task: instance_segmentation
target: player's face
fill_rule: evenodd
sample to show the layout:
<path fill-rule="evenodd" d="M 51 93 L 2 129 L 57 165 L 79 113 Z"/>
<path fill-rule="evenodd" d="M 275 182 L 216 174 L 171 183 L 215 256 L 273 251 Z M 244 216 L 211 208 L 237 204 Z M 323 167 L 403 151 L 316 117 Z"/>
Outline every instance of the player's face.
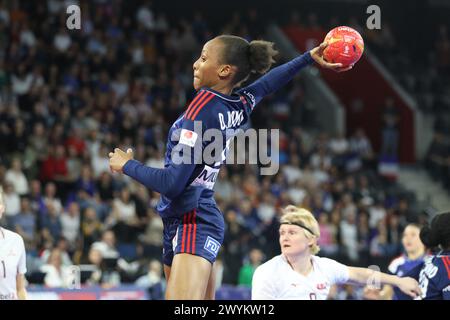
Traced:
<path fill-rule="evenodd" d="M 193 65 L 193 85 L 196 91 L 202 87 L 207 87 L 211 88 L 218 82 L 219 78 L 219 69 L 220 65 L 219 62 L 220 52 L 222 45 L 218 40 L 214 39 L 209 41 L 205 44 L 203 48 L 200 56 L 197 60 Z"/>
<path fill-rule="evenodd" d="M 402 243 L 407 253 L 414 253 L 423 248 L 424 246 L 420 239 L 420 229 L 415 226 L 407 226 L 403 232 Z"/>
<path fill-rule="evenodd" d="M 279 240 L 282 253 L 286 255 L 297 255 L 302 254 L 309 250 L 309 246 L 313 244 L 313 240 L 307 238 L 305 234 L 305 230 L 299 226 L 293 225 L 281 225 L 279 231 L 280 236 Z"/>

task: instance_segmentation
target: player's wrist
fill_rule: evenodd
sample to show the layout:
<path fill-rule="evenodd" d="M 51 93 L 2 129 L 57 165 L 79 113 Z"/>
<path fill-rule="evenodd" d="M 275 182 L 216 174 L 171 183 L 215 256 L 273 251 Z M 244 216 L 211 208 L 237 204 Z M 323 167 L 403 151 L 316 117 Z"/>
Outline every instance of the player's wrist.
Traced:
<path fill-rule="evenodd" d="M 125 161 L 121 168 L 123 173 L 127 174 L 129 172 L 139 164 L 139 162 L 133 159 L 129 159 Z"/>

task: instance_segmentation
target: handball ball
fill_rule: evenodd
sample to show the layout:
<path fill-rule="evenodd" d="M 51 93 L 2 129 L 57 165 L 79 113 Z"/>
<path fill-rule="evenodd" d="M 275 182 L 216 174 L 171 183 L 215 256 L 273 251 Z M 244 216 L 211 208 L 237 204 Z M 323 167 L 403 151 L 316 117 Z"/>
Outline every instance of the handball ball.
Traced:
<path fill-rule="evenodd" d="M 326 61 L 332 63 L 342 63 L 344 68 L 356 63 L 361 57 L 364 50 L 364 41 L 360 34 L 352 28 L 345 26 L 340 26 L 329 31 L 324 40 L 329 43 L 327 47 L 323 52 L 323 56 Z"/>

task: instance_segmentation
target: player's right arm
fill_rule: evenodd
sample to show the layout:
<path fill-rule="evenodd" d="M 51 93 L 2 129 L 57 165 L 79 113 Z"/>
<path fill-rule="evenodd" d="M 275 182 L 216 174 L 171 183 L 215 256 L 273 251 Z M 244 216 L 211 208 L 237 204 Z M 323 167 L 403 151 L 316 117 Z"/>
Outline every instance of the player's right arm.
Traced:
<path fill-rule="evenodd" d="M 117 148 L 110 155 L 110 166 L 113 171 L 118 172 L 122 172 L 144 185 L 148 188 L 161 194 L 171 199 L 175 198 L 182 193 L 197 165 L 202 163 L 203 147 L 202 137 L 205 130 L 212 127 L 217 127 L 218 120 L 212 117 L 210 110 L 218 109 L 214 99 L 214 94 L 207 92 L 200 91 L 186 112 L 180 134 L 178 144 L 173 150 L 171 157 L 172 161 L 168 166 L 162 169 L 149 167 L 133 159 L 133 151 L 130 149 L 125 152 Z M 179 156 L 178 161 L 173 157 Z M 176 154 L 174 150 L 178 150 Z"/>
<path fill-rule="evenodd" d="M 26 270 L 27 272 L 26 265 L 26 255 L 25 246 L 22 237 L 20 237 L 21 254 L 19 260 L 17 270 L 16 281 L 16 285 L 17 295 L 20 300 L 26 300 L 27 298 L 26 281 L 25 276 Z"/>
<path fill-rule="evenodd" d="M 19 272 L 16 277 L 16 281 L 17 295 L 20 300 L 25 300 L 27 299 L 26 280 L 24 274 L 20 274 Z"/>
<path fill-rule="evenodd" d="M 196 165 L 193 162 L 189 163 L 171 164 L 167 167 L 162 169 L 158 168 L 153 168 L 145 165 L 138 161 L 133 159 L 133 153 L 131 149 L 129 149 L 125 152 L 117 148 L 109 154 L 111 170 L 115 172 L 122 172 L 139 182 L 148 188 L 161 194 L 171 199 L 177 197 L 184 189 Z"/>
<path fill-rule="evenodd" d="M 367 284 L 374 279 L 378 280 L 380 284 L 386 284 L 398 287 L 401 291 L 410 296 L 414 298 L 420 294 L 420 289 L 418 283 L 415 279 L 407 277 L 401 278 L 397 276 L 384 273 L 365 268 L 348 267 L 348 271 L 349 277 L 348 281 L 353 283 L 357 283 L 363 285 Z"/>
<path fill-rule="evenodd" d="M 381 289 L 373 288 L 367 285 L 364 289 L 364 298 L 370 300 L 392 300 L 394 296 L 394 290 L 391 285 L 385 284 Z M 396 258 L 389 264 L 388 268 L 389 274 L 396 275 L 398 270 L 399 265 L 404 261 L 402 256 Z"/>

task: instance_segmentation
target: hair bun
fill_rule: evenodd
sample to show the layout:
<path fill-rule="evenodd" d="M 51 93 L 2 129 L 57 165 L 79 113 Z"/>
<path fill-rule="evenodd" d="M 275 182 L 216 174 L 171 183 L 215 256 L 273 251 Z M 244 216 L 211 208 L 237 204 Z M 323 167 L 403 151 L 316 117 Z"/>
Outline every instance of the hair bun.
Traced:
<path fill-rule="evenodd" d="M 278 52 L 273 48 L 274 43 L 260 40 L 255 40 L 250 42 L 249 47 L 249 62 L 251 71 L 259 74 L 263 74 L 267 72 L 275 61 L 274 58 Z"/>

